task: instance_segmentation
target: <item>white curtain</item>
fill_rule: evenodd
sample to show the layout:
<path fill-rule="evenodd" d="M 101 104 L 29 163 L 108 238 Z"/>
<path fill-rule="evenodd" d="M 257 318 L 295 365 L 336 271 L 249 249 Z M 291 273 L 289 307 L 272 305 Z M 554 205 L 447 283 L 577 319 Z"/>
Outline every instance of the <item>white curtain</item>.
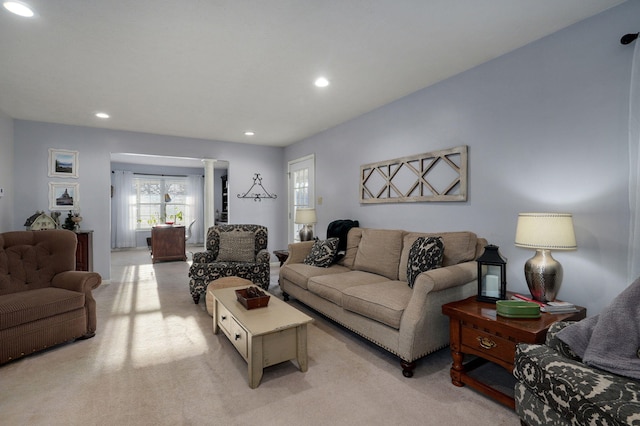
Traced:
<path fill-rule="evenodd" d="M 640 276 L 640 197 L 638 193 L 640 189 L 640 74 L 640 38 L 634 42 L 635 46 L 632 64 L 630 92 L 629 117 L 629 158 L 630 174 L 629 191 L 630 213 L 631 217 L 630 222 L 629 255 L 628 260 L 628 283 L 632 282 L 636 278 Z"/>
<path fill-rule="evenodd" d="M 186 227 L 194 220 L 196 220 L 192 227 L 191 237 L 187 242 L 194 244 L 204 244 L 204 219 L 203 215 L 204 209 L 204 203 L 203 199 L 204 195 L 204 179 L 202 175 L 187 175 L 187 216 L 185 221 Z"/>
<path fill-rule="evenodd" d="M 129 171 L 114 171 L 115 177 L 114 181 L 115 185 L 115 195 L 114 199 L 115 205 L 115 248 L 136 247 L 136 236 L 135 232 L 136 226 L 135 222 L 136 218 L 133 211 L 135 204 L 135 195 L 133 185 L 133 173 Z"/>

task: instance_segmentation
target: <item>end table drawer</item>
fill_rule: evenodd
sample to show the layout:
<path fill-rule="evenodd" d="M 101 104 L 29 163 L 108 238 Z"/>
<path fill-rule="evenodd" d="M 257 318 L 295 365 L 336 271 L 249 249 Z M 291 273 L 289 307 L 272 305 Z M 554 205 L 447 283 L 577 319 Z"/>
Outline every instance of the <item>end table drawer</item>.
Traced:
<path fill-rule="evenodd" d="M 223 330 L 224 334 L 231 338 L 231 325 L 232 317 L 229 311 L 220 303 L 216 302 L 217 304 L 217 320 L 218 326 Z"/>
<path fill-rule="evenodd" d="M 487 356 L 505 362 L 510 365 L 513 365 L 515 353 L 515 342 L 509 340 L 478 329 L 467 327 L 462 327 L 462 345 L 472 349 L 472 351 L 484 357 Z"/>
<path fill-rule="evenodd" d="M 248 357 L 248 334 L 246 330 L 238 324 L 234 317 L 231 321 L 231 333 L 229 337 L 231 341 L 236 348 L 246 361 Z"/>

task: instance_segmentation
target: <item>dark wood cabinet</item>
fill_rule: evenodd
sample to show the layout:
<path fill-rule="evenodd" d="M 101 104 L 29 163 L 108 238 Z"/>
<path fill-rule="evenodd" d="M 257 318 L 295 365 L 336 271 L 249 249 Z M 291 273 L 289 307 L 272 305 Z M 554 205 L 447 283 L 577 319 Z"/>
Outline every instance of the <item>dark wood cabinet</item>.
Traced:
<path fill-rule="evenodd" d="M 93 272 L 93 231 L 89 230 L 80 230 L 76 232 L 77 238 L 76 261 L 76 271 L 86 271 Z"/>
<path fill-rule="evenodd" d="M 152 245 L 152 259 L 153 263 L 164 261 L 180 260 L 185 261 L 187 260 L 185 248 L 185 226 L 153 226 L 151 239 Z"/>

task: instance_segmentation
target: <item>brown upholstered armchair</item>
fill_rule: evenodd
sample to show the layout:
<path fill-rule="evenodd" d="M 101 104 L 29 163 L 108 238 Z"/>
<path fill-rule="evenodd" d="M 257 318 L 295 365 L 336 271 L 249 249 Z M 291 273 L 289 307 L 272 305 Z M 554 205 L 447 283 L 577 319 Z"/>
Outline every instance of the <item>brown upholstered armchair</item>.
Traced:
<path fill-rule="evenodd" d="M 94 337 L 96 329 L 96 303 L 91 292 L 101 284 L 101 277 L 98 273 L 75 271 L 75 259 L 77 240 L 76 234 L 67 230 L 46 230 L 42 231 L 14 231 L 0 234 L 0 364 L 8 362 L 29 354 L 66 342 Z"/>

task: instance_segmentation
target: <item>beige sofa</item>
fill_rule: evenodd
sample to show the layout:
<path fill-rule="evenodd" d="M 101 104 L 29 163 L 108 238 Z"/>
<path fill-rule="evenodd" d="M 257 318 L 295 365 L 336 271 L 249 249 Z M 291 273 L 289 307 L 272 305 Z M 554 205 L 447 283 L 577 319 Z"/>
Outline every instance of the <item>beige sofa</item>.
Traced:
<path fill-rule="evenodd" d="M 314 241 L 289 244 L 289 257 L 280 270 L 279 282 L 286 301 L 291 296 L 400 358 L 404 376 L 412 377 L 416 360 L 449 344 L 449 321 L 441 312 L 441 305 L 468 297 L 477 292 L 477 266 L 475 259 L 484 251 L 487 241 L 471 232 L 420 233 L 395 230 L 353 228 L 348 232 L 346 253 L 338 262 L 326 268 L 313 266 L 302 263 L 313 247 Z M 410 248 L 415 240 L 422 236 L 440 236 L 444 244 L 442 267 L 421 273 L 415 280 L 414 288 L 410 288 L 407 282 L 407 266 Z"/>
<path fill-rule="evenodd" d="M 65 342 L 93 337 L 96 330 L 96 303 L 91 292 L 101 284 L 101 276 L 94 272 L 75 271 L 77 237 L 75 233 L 67 230 L 44 230 L 40 231 L 14 231 L 0 234 L 0 365 Z"/>

